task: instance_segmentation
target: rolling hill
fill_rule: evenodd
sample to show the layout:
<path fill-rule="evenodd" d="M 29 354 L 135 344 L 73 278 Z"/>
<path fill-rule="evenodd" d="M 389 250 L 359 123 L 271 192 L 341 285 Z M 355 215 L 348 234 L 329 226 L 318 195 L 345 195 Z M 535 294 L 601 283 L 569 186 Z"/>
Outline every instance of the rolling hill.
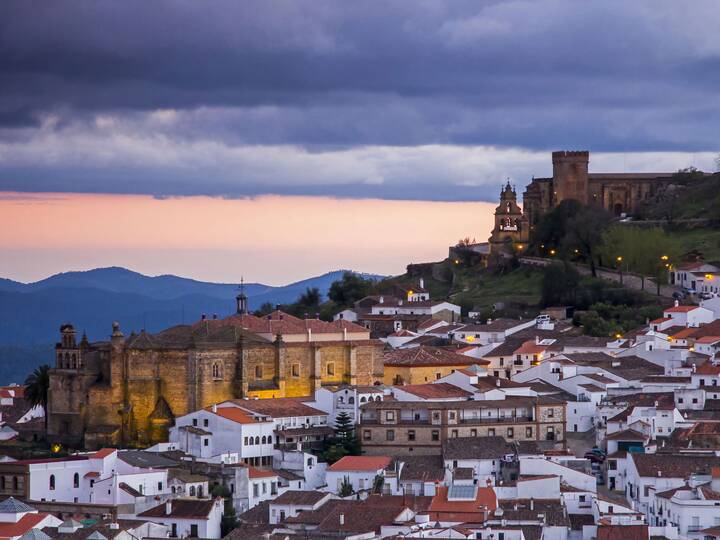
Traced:
<path fill-rule="evenodd" d="M 85 331 L 91 341 L 107 339 L 113 321 L 119 321 L 125 334 L 143 329 L 154 332 L 173 325 L 197 321 L 202 314 L 224 316 L 234 313 L 237 284 L 204 282 L 172 275 L 148 276 L 121 267 L 109 267 L 80 272 L 68 272 L 54 275 L 40 281 L 27 284 L 0 278 L 0 383 L 19 382 L 36 366 L 52 359 L 52 346 L 57 339 L 60 324 L 71 323 L 81 332 Z M 339 270 L 279 287 L 255 283 L 244 284 L 251 310 L 259 308 L 262 303 L 280 304 L 293 302 L 307 287 L 317 287 L 325 297 L 332 282 L 341 278 L 344 271 Z M 364 275 L 378 279 L 383 276 Z"/>

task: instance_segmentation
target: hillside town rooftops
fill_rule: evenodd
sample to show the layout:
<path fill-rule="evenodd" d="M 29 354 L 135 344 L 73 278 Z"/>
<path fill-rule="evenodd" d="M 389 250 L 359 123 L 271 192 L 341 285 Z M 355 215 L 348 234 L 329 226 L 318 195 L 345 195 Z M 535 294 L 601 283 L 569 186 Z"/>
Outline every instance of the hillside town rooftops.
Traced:
<path fill-rule="evenodd" d="M 262 399 L 235 399 L 230 401 L 243 410 L 256 414 L 273 418 L 280 418 L 296 416 L 318 416 L 327 415 L 327 413 L 312 407 L 303 402 L 303 399 L 310 399 L 307 397 L 303 398 L 297 397 L 288 397 L 284 398 Z M 217 407 L 219 411 L 223 407 Z"/>
<path fill-rule="evenodd" d="M 424 399 L 433 399 L 454 398 L 465 399 L 471 397 L 472 393 L 462 389 L 452 384 L 446 383 L 433 383 L 431 384 L 421 384 L 398 386 L 398 389 Z"/>
<path fill-rule="evenodd" d="M 176 519 L 207 519 L 216 503 L 215 499 L 172 499 L 172 500 L 149 509 L 138 514 L 138 517 Z"/>
<path fill-rule="evenodd" d="M 647 454 L 631 453 L 627 456 L 633 460 L 640 476 L 649 477 L 655 477 L 660 476 L 674 478 L 688 478 L 691 474 L 698 473 L 710 474 L 712 468 L 720 466 L 720 457 L 712 456 L 705 456 L 674 454 Z"/>
<path fill-rule="evenodd" d="M 345 456 L 328 468 L 328 470 L 333 472 L 344 471 L 374 471 L 384 469 L 389 466 L 393 459 L 392 457 L 384 456 Z"/>
<path fill-rule="evenodd" d="M 447 439 L 443 444 L 443 458 L 447 460 L 480 459 L 497 459 L 513 451 L 511 446 L 500 436 L 487 436 L 485 437 L 460 437 Z"/>
<path fill-rule="evenodd" d="M 480 360 L 456 353 L 443 348 L 425 346 L 421 346 L 409 349 L 398 349 L 386 352 L 384 356 L 384 364 L 387 366 L 405 366 L 410 367 L 433 366 L 456 365 L 470 365 L 485 362 Z"/>

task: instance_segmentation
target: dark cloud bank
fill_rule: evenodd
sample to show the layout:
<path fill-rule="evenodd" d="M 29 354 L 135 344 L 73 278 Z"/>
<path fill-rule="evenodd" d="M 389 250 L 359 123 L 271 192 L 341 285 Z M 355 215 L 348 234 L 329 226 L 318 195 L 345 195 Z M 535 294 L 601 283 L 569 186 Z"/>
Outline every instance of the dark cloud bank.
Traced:
<path fill-rule="evenodd" d="M 233 1 L 77 2 L 30 3 L 20 0 L 0 4 L 0 189 L 150 193 L 156 196 L 194 194 L 238 196 L 268 193 L 455 200 L 495 197 L 496 185 L 509 175 L 522 182 L 532 174 L 547 174 L 549 149 L 586 148 L 598 153 L 630 153 L 636 165 L 650 170 L 678 162 L 670 152 L 697 153 L 704 164 L 717 149 L 717 130 L 720 123 L 720 13 L 715 2 L 638 1 L 414 2 Z"/>

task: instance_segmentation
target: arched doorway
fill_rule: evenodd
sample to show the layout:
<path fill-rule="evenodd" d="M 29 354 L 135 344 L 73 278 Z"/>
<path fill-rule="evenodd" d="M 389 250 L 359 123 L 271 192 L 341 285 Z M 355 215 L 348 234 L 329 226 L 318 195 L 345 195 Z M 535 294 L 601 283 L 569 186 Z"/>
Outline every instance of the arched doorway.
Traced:
<path fill-rule="evenodd" d="M 620 216 L 623 212 L 623 206 L 622 204 L 618 202 L 613 205 L 613 212 L 615 216 Z"/>

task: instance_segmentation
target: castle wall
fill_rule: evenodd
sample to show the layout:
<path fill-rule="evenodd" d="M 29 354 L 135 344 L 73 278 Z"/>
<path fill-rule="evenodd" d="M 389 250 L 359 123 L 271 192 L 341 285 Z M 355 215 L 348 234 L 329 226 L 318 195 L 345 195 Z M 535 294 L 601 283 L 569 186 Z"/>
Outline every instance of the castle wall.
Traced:
<path fill-rule="evenodd" d="M 554 204 L 557 204 L 567 199 L 572 199 L 577 200 L 583 204 L 588 204 L 588 180 L 589 152 L 585 151 L 561 151 L 552 153 L 553 173 Z"/>

